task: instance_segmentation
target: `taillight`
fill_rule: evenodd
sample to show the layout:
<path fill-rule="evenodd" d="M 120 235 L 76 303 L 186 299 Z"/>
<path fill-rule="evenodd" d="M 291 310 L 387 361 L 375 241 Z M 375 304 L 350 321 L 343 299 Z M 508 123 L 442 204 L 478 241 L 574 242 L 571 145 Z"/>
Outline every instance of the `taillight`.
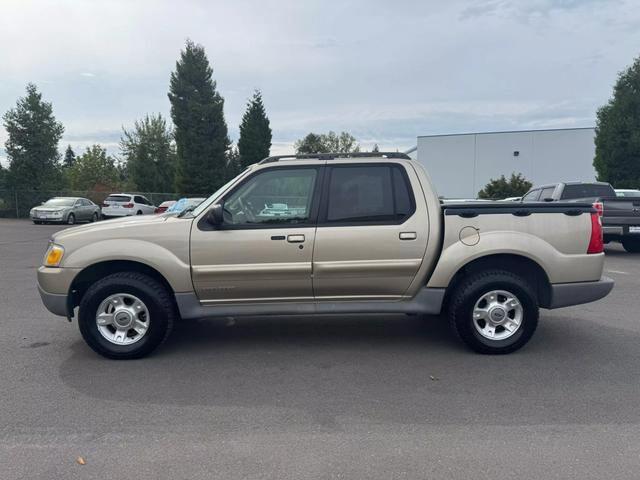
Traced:
<path fill-rule="evenodd" d="M 595 202 L 594 201 L 593 206 L 596 210 L 598 215 L 601 217 L 603 216 L 604 206 L 603 202 Z"/>
<path fill-rule="evenodd" d="M 132 203 L 128 203 L 121 206 L 124 208 L 133 208 L 134 206 L 134 204 Z"/>
<path fill-rule="evenodd" d="M 602 253 L 604 248 L 603 239 L 603 235 L 601 219 L 600 213 L 596 212 L 592 212 L 590 215 L 591 221 L 591 235 L 590 240 L 587 251 L 587 254 L 593 254 Z"/>

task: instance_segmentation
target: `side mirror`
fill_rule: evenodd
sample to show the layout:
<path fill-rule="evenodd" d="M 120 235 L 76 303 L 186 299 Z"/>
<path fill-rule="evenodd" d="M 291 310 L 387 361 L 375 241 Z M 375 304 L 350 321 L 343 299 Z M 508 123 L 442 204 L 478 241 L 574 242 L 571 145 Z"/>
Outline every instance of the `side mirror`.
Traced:
<path fill-rule="evenodd" d="M 547 202 L 552 202 L 554 201 L 553 198 L 547 197 L 542 201 Z"/>
<path fill-rule="evenodd" d="M 209 211 L 207 215 L 207 221 L 212 225 L 217 226 L 223 224 L 223 206 L 220 204 L 214 204 Z"/>

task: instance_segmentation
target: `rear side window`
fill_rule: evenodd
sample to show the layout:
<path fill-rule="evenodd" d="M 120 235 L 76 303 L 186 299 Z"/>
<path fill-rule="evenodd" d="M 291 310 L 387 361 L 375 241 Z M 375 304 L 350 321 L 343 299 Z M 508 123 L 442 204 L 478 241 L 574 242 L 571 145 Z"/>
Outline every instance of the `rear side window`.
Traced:
<path fill-rule="evenodd" d="M 542 189 L 539 198 L 540 201 L 544 201 L 547 198 L 553 198 L 553 194 L 555 190 L 555 187 L 549 187 Z"/>
<path fill-rule="evenodd" d="M 590 184 L 574 184 L 572 185 L 565 185 L 561 198 L 564 199 L 592 198 L 599 197 L 611 197 L 615 196 L 615 192 L 610 185 Z"/>
<path fill-rule="evenodd" d="M 140 204 L 145 204 L 143 197 L 139 196 L 134 196 L 134 202 Z"/>
<path fill-rule="evenodd" d="M 125 195 L 111 195 L 107 197 L 105 201 L 113 202 L 126 203 L 130 202 L 130 197 Z"/>
<path fill-rule="evenodd" d="M 400 166 L 380 165 L 358 165 L 331 167 L 328 189 L 328 196 L 326 208 L 326 223 L 394 223 L 406 219 L 414 212 L 415 205 L 406 176 Z"/>
<path fill-rule="evenodd" d="M 522 198 L 522 202 L 526 202 L 537 201 L 540 195 L 541 191 L 542 190 L 533 190 L 528 193 Z"/>

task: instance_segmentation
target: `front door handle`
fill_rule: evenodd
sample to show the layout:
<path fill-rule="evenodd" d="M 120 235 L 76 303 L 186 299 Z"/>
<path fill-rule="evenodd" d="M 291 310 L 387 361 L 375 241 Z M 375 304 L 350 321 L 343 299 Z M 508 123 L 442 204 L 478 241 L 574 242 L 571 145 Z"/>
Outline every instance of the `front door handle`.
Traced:
<path fill-rule="evenodd" d="M 400 240 L 415 240 L 417 237 L 417 233 L 415 232 L 401 232 L 399 235 Z"/>
<path fill-rule="evenodd" d="M 301 243 L 305 241 L 305 236 L 302 234 L 293 234 L 287 236 L 287 241 L 290 243 Z"/>

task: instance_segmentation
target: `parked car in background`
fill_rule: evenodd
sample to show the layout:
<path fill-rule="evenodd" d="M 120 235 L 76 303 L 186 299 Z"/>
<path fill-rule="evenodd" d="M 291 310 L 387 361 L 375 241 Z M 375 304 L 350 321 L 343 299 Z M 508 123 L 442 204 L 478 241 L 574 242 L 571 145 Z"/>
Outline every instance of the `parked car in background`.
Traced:
<path fill-rule="evenodd" d="M 80 197 L 54 197 L 41 205 L 30 209 L 30 217 L 35 224 L 52 223 L 62 223 L 73 224 L 84 221 L 94 222 L 100 219 L 100 207 L 88 199 Z"/>
<path fill-rule="evenodd" d="M 116 217 L 121 217 L 135 215 L 153 214 L 156 207 L 145 197 L 141 195 L 123 193 L 121 194 L 111 194 L 104 200 L 102 208 L 102 214 L 103 218 Z"/>
<path fill-rule="evenodd" d="M 620 197 L 631 198 L 640 198 L 640 190 L 630 189 L 615 189 L 615 192 L 616 196 Z"/>
<path fill-rule="evenodd" d="M 174 215 L 143 216 L 54 233 L 38 273 L 38 286 L 43 302 L 52 313 L 70 318 L 77 314 L 81 334 L 90 347 L 106 357 L 122 359 L 143 357 L 165 341 L 175 321 L 186 319 L 250 315 L 392 313 L 436 315 L 446 311 L 455 333 L 473 350 L 487 354 L 505 354 L 519 349 L 532 337 L 538 322 L 539 308 L 558 308 L 595 301 L 609 294 L 614 282 L 602 276 L 604 261 L 600 218 L 591 203 L 530 204 L 489 202 L 466 202 L 442 205 L 423 166 L 398 152 L 378 153 L 273 156 L 251 166 L 193 210 Z"/>
<path fill-rule="evenodd" d="M 168 208 L 169 208 L 178 202 L 174 200 L 163 201 L 157 208 L 156 206 L 154 214 L 158 214 L 166 212 Z"/>
<path fill-rule="evenodd" d="M 190 209 L 194 209 L 207 198 L 201 197 L 203 198 L 181 198 L 176 202 L 168 209 L 166 213 L 179 214 L 186 210 Z"/>
<path fill-rule="evenodd" d="M 627 252 L 640 253 L 640 197 L 635 197 L 631 195 L 618 195 L 611 185 L 605 182 L 562 182 L 553 184 L 538 186 L 531 189 L 523 198 L 522 202 L 554 202 L 558 201 L 577 202 L 590 202 L 600 212 L 605 242 L 620 241 Z M 631 192 L 629 189 L 622 192 Z"/>

